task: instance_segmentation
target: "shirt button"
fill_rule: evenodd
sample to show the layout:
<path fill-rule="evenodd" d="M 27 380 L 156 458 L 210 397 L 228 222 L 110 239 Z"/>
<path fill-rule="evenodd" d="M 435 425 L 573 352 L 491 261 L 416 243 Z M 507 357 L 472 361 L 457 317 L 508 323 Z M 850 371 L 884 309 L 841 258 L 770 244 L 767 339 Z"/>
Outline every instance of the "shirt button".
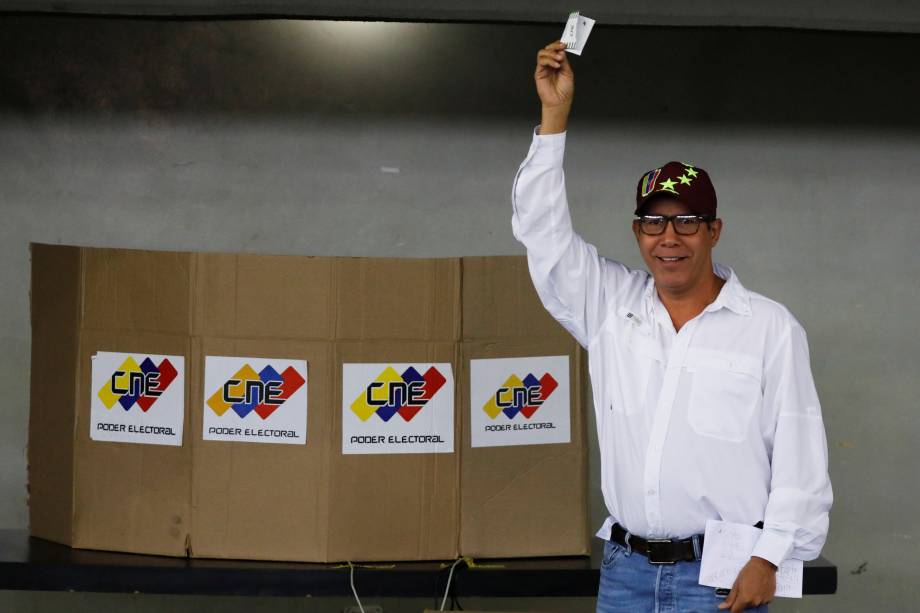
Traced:
<path fill-rule="evenodd" d="M 653 496 L 656 494 L 656 490 L 654 489 L 650 489 L 646 492 L 649 496 Z"/>

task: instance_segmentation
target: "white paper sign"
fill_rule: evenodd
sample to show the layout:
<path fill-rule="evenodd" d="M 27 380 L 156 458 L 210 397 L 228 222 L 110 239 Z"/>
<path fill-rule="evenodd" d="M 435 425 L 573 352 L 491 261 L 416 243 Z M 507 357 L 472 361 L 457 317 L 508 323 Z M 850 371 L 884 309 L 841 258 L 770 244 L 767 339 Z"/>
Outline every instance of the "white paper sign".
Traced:
<path fill-rule="evenodd" d="M 342 376 L 342 454 L 356 454 L 451 453 L 454 448 L 454 382 L 451 365 L 447 363 L 380 363 L 376 364 L 344 364 Z"/>
<path fill-rule="evenodd" d="M 699 584 L 719 588 L 731 588 L 737 576 L 745 564 L 749 561 L 754 547 L 762 532 L 759 528 L 743 524 L 721 521 L 707 520 Z M 779 567 L 776 574 L 776 597 L 802 598 L 803 560 L 786 560 Z"/>
<path fill-rule="evenodd" d="M 596 21 L 584 16 L 577 12 L 572 12 L 569 16 L 560 41 L 566 45 L 566 51 L 580 56 Z"/>
<path fill-rule="evenodd" d="M 307 362 L 303 360 L 277 359 L 245 357 L 206 356 L 203 416 L 203 440 L 285 444 L 307 444 Z"/>
<path fill-rule="evenodd" d="M 541 357 L 485 359 L 470 360 L 470 374 L 471 446 L 478 447 L 570 443 L 570 413 L 569 356 Z"/>
<path fill-rule="evenodd" d="M 90 436 L 92 440 L 130 443 L 181 446 L 183 433 L 185 388 L 184 373 L 184 357 L 149 354 L 99 352 L 92 357 L 91 376 L 92 384 L 90 406 Z"/>

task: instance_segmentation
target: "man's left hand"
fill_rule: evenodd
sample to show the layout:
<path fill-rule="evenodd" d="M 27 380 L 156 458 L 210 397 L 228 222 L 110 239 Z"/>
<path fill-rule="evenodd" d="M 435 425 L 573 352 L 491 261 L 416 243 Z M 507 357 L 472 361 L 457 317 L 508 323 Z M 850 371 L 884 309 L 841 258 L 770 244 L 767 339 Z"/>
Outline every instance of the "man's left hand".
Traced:
<path fill-rule="evenodd" d="M 749 607 L 755 607 L 772 602 L 775 593 L 776 583 L 776 567 L 767 560 L 757 557 L 752 557 L 742 569 L 737 577 L 729 594 L 723 603 L 719 605 L 718 609 L 730 609 L 731 613 L 741 613 Z"/>

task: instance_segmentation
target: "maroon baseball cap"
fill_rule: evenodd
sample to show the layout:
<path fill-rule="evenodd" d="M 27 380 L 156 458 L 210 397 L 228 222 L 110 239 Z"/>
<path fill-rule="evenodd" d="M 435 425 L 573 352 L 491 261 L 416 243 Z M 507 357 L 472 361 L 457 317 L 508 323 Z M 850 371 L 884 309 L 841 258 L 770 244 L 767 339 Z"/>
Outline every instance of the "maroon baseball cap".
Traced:
<path fill-rule="evenodd" d="M 639 180 L 636 191 L 636 215 L 640 215 L 643 208 L 652 201 L 662 198 L 668 198 L 682 202 L 695 215 L 716 217 L 717 205 L 716 193 L 706 170 L 688 164 L 672 161 L 659 168 L 651 170 L 643 175 Z"/>

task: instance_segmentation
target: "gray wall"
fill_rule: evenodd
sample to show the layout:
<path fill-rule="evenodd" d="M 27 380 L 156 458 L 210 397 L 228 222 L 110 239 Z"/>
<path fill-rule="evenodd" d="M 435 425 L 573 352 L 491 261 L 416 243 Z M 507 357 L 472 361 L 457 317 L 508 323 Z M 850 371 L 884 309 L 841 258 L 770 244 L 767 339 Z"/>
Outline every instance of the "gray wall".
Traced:
<path fill-rule="evenodd" d="M 140 248 L 328 255 L 445 256 L 523 253 L 510 232 L 509 186 L 539 113 L 531 79 L 534 50 L 558 35 L 559 26 L 379 24 L 278 21 L 173 22 L 75 18 L 0 17 L 0 367 L 0 527 L 27 527 L 25 458 L 30 350 L 29 309 L 29 241 Z M 640 172 L 673 158 L 707 167 L 718 188 L 725 230 L 716 254 L 749 287 L 787 304 L 809 331 L 814 372 L 823 403 L 836 499 L 826 554 L 840 569 L 839 596 L 780 602 L 777 611 L 915 609 L 920 548 L 916 459 L 920 360 L 915 320 L 920 302 L 919 116 L 916 112 L 920 37 L 770 30 L 601 28 L 576 63 L 578 88 L 566 165 L 574 223 L 606 255 L 640 266 L 629 228 L 631 191 Z M 218 605 L 225 610 L 334 610 L 339 601 L 175 598 L 0 592 L 0 610 L 88 610 L 109 606 L 137 612 Z M 592 451 L 593 520 L 602 520 L 595 441 Z M 553 611 L 591 610 L 591 601 L 542 603 Z M 426 602 L 387 601 L 387 611 L 419 610 Z M 521 601 L 490 604 L 507 609 L 538 605 Z"/>

